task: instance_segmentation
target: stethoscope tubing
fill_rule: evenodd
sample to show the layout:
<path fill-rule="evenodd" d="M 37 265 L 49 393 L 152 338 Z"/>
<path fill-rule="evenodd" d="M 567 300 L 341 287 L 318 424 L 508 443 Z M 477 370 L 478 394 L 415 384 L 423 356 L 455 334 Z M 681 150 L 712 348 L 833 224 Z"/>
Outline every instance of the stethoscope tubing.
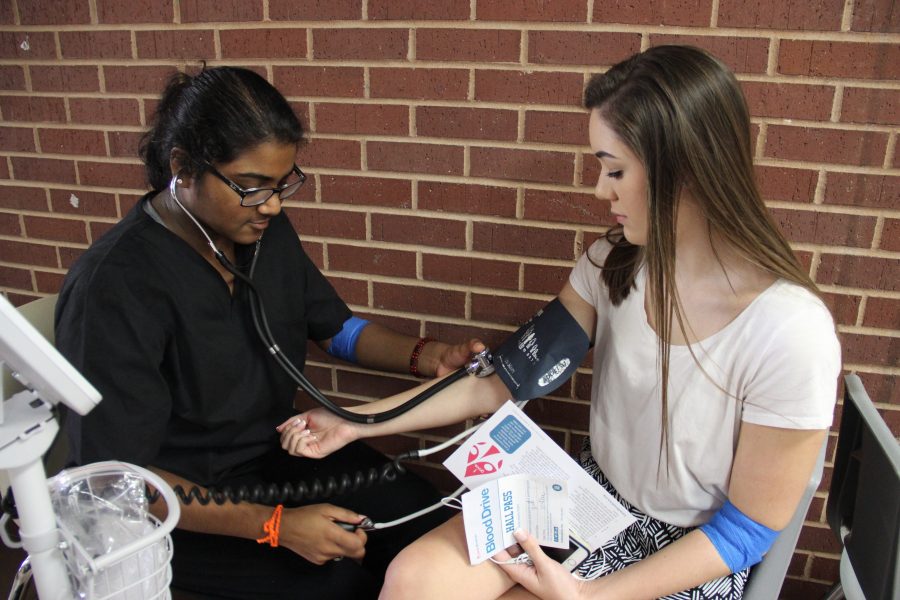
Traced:
<path fill-rule="evenodd" d="M 279 347 L 269 326 L 261 295 L 252 280 L 260 250 L 262 236 L 257 240 L 249 272 L 245 274 L 233 265 L 223 252 L 219 250 L 205 229 L 176 196 L 176 176 L 171 179 L 169 187 L 170 197 L 189 218 L 203 235 L 219 263 L 234 276 L 246 285 L 250 293 L 249 297 L 253 322 L 258 335 L 270 354 L 295 383 L 323 407 L 338 416 L 353 423 L 366 424 L 382 423 L 404 414 L 467 375 L 468 372 L 464 366 L 400 405 L 379 413 L 361 414 L 344 409 L 327 398 L 290 360 Z"/>

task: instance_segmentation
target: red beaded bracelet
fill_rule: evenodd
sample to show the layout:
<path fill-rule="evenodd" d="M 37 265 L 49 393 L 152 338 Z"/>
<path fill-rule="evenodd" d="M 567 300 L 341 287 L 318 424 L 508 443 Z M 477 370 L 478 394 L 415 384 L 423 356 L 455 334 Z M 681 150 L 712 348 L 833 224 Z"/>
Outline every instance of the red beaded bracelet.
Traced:
<path fill-rule="evenodd" d="M 412 375 L 419 377 L 423 377 L 418 368 L 418 361 L 421 353 L 425 345 L 430 342 L 434 341 L 434 339 L 427 337 L 421 337 L 414 348 L 409 360 L 409 370 Z"/>

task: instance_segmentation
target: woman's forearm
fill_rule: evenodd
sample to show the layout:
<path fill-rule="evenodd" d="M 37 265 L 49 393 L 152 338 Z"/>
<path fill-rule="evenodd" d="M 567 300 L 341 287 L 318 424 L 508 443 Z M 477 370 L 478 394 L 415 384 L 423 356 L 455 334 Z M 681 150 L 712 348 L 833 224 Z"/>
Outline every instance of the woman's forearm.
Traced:
<path fill-rule="evenodd" d="M 710 541 L 703 532 L 698 529 L 693 531 L 659 551 L 631 566 L 593 581 L 588 587 L 590 598 L 608 598 L 651 599 L 661 597 L 684 590 L 696 587 L 708 581 L 729 575 L 730 571 Z"/>
<path fill-rule="evenodd" d="M 386 422 L 359 426 L 358 431 L 361 437 L 372 437 L 425 429 L 458 423 L 480 415 L 494 413 L 510 396 L 509 392 L 496 375 L 480 378 L 473 375 L 466 375 L 404 414 Z M 433 380 L 399 394 L 380 400 L 353 407 L 349 410 L 362 414 L 373 414 L 391 409 L 409 400 L 419 393 L 439 383 L 442 379 Z"/>

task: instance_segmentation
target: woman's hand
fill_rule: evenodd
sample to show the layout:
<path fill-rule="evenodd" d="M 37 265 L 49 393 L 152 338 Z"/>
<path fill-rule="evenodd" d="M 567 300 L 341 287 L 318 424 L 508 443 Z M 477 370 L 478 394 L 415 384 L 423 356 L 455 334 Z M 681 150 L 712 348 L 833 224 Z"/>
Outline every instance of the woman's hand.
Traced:
<path fill-rule="evenodd" d="M 436 352 L 435 362 L 436 360 L 435 376 L 440 377 L 456 370 L 465 365 L 470 361 L 473 354 L 477 354 L 485 349 L 485 345 L 478 339 L 472 339 L 467 342 L 452 345 L 440 342 L 434 342 L 426 345 L 426 349 L 430 345 L 434 345 Z"/>
<path fill-rule="evenodd" d="M 350 532 L 337 525 L 335 521 L 356 524 L 361 522 L 365 517 L 349 510 L 328 504 L 316 504 L 295 508 L 283 509 L 279 537 L 279 545 L 288 548 L 308 561 L 318 565 L 323 564 L 329 560 L 343 558 L 362 559 L 365 554 L 366 533 L 361 529 Z"/>
<path fill-rule="evenodd" d="M 280 432 L 282 448 L 292 455 L 309 458 L 323 458 L 359 438 L 359 433 L 356 424 L 347 421 L 323 408 L 317 408 L 290 418 L 276 427 L 276 431 Z"/>
<path fill-rule="evenodd" d="M 518 530 L 514 534 L 523 551 L 527 553 L 533 564 L 522 563 L 514 564 L 499 564 L 498 566 L 514 581 L 542 600 L 575 600 L 584 596 L 584 582 L 577 579 L 561 565 L 546 555 L 541 549 L 536 540 L 524 531 Z M 510 560 L 511 556 L 505 551 L 495 556 L 498 561 Z"/>

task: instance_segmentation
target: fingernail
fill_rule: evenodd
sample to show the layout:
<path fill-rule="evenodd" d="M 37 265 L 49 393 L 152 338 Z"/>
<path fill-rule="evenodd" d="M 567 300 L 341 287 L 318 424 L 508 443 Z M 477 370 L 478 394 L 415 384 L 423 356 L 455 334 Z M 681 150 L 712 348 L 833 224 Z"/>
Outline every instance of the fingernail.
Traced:
<path fill-rule="evenodd" d="M 527 539 L 527 535 L 523 530 L 519 529 L 518 529 L 513 532 L 513 534 L 515 539 L 519 542 L 521 542 Z"/>
<path fill-rule="evenodd" d="M 308 429 L 306 429 L 302 431 L 300 435 L 305 436 L 311 435 L 311 431 Z"/>
<path fill-rule="evenodd" d="M 296 427 L 303 427 L 306 425 L 306 421 L 303 419 L 299 419 L 299 418 L 295 420 L 293 425 Z"/>

